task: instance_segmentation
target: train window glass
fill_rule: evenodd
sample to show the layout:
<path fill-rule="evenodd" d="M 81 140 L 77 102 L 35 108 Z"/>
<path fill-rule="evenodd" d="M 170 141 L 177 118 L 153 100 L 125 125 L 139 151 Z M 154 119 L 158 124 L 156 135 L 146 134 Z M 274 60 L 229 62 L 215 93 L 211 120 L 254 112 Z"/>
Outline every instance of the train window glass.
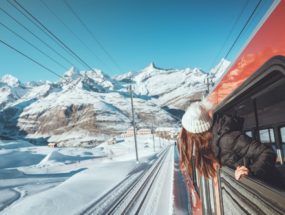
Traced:
<path fill-rule="evenodd" d="M 281 127 L 280 130 L 282 145 L 281 143 L 283 154 L 284 156 L 285 154 L 285 127 Z"/>
<path fill-rule="evenodd" d="M 285 93 L 281 93 L 279 92 L 284 92 L 285 88 L 285 79 L 283 78 L 279 78 L 281 79 L 273 81 L 270 86 L 265 86 L 263 89 L 259 88 L 261 94 L 257 93 L 256 98 L 256 106 L 257 110 L 258 122 L 259 126 L 262 127 L 273 124 L 276 124 L 283 123 L 285 119 L 284 111 L 285 105 Z"/>
<path fill-rule="evenodd" d="M 263 143 L 270 144 L 275 142 L 274 132 L 272 128 L 268 128 L 270 129 L 265 129 L 259 130 L 260 141 Z"/>
<path fill-rule="evenodd" d="M 285 127 L 281 127 L 280 129 L 281 139 L 283 144 L 285 144 Z"/>
<path fill-rule="evenodd" d="M 251 131 L 245 131 L 245 134 L 250 137 L 253 137 L 253 132 Z"/>

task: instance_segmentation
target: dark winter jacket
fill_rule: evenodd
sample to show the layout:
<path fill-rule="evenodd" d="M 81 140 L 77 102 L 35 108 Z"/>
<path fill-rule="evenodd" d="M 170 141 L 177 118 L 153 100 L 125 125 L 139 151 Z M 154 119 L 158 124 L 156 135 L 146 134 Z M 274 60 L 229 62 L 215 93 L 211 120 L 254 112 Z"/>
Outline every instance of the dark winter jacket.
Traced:
<path fill-rule="evenodd" d="M 245 165 L 249 169 L 251 174 L 261 179 L 266 179 L 270 175 L 271 171 L 275 164 L 276 156 L 272 148 L 253 139 L 242 133 L 243 119 L 241 118 L 224 115 L 216 120 L 213 127 L 213 133 L 212 148 L 216 157 L 218 158 L 222 165 L 225 165 L 231 168 L 236 169 L 237 166 L 241 166 Z"/>

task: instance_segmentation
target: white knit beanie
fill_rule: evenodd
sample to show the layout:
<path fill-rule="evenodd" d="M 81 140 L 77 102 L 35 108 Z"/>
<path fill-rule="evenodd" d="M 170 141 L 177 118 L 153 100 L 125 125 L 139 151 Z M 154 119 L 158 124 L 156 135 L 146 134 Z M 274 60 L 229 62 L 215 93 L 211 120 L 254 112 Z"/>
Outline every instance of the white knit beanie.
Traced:
<path fill-rule="evenodd" d="M 211 108 L 212 108 L 212 104 L 207 101 L 208 100 L 204 100 L 201 102 L 196 102 L 191 104 L 186 111 L 182 118 L 182 124 L 183 126 L 188 132 L 193 133 L 202 133 L 209 130 L 212 124 L 212 120 L 208 113 Z"/>

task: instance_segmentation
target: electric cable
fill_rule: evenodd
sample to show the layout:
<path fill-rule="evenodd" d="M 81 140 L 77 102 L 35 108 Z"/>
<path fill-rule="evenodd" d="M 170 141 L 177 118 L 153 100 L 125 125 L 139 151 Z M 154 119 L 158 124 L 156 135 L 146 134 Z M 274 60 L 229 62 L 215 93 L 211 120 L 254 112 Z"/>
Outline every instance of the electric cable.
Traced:
<path fill-rule="evenodd" d="M 95 55 L 93 56 L 104 65 L 108 67 L 108 65 L 104 63 L 104 61 L 89 47 L 68 25 L 53 11 L 44 0 L 40 0 L 40 1 L 44 7 L 46 7 L 49 12 L 64 26 L 65 26 L 65 27 L 81 44 L 93 55 Z"/>
<path fill-rule="evenodd" d="M 259 1 L 255 7 L 251 14 L 247 20 L 245 24 L 236 38 L 232 45 L 228 51 L 225 56 L 226 59 L 233 48 L 243 32 L 251 20 L 260 4 L 261 4 L 262 0 L 259 0 Z"/>
<path fill-rule="evenodd" d="M 109 58 L 114 65 L 120 70 L 122 70 L 118 63 L 116 61 L 112 56 L 107 50 L 104 46 L 95 35 L 88 27 L 83 21 L 80 17 L 72 7 L 66 0 L 63 0 L 63 1 L 67 7 L 82 25 L 84 29 L 88 32 L 93 39 L 100 47 Z"/>
<path fill-rule="evenodd" d="M 13 20 L 15 22 L 31 34 L 40 41 L 47 47 L 63 59 L 68 63 L 71 65 L 73 65 L 73 63 L 71 62 L 56 50 L 50 45 L 47 43 L 33 32 L 30 30 L 23 24 L 19 21 L 6 11 L 2 8 L 0 6 L 0 10 Z"/>
<path fill-rule="evenodd" d="M 7 30 L 21 39 L 31 46 L 45 56 L 55 63 L 59 66 L 65 70 L 66 70 L 68 69 L 64 67 L 66 66 L 64 66 L 56 60 L 51 57 L 40 49 L 30 42 L 16 32 L 3 23 L 1 22 L 0 21 L 0 25 L 4 27 Z"/>
<path fill-rule="evenodd" d="M 236 26 L 245 10 L 249 3 L 249 0 L 247 0 L 245 4 L 243 5 L 242 9 L 236 18 L 234 24 L 233 23 L 232 27 L 229 32 L 223 44 L 218 52 L 218 53 L 214 59 L 214 62 L 213 62 L 211 67 L 209 68 L 213 68 L 215 63 L 222 51 L 223 50 L 224 50 L 226 44 L 233 32 L 236 27 Z"/>
<path fill-rule="evenodd" d="M 75 59 L 90 70 L 94 71 L 92 68 L 70 48 L 58 37 L 41 22 L 33 15 L 22 5 L 16 0 L 13 0 L 13 1 L 17 6 L 21 8 L 20 10 L 8 0 L 12 5 L 14 7 L 18 10 L 22 12 L 22 10 L 27 14 L 21 13 L 30 20 L 32 19 L 32 20 L 36 22 L 38 27 L 45 32 L 47 32 L 50 37 L 51 38 L 73 57 Z"/>
<path fill-rule="evenodd" d="M 20 54 L 28 59 L 41 67 L 47 71 L 67 81 L 69 81 L 62 76 L 57 73 L 49 68 L 45 66 L 36 60 L 31 57 L 30 57 L 26 54 L 19 50 L 15 48 L 9 44 L 0 39 L 0 42 L 9 48 Z"/>

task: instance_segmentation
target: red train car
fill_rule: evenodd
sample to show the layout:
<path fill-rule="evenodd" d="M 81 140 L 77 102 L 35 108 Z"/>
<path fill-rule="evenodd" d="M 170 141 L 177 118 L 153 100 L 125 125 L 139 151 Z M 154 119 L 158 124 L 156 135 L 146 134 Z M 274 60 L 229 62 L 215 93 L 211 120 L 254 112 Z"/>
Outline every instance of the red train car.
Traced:
<path fill-rule="evenodd" d="M 257 139 L 262 143 L 271 145 L 276 150 L 277 158 L 276 165 L 282 175 L 285 171 L 284 161 L 285 145 L 285 0 L 276 0 L 260 23 L 257 29 L 248 41 L 239 55 L 209 95 L 208 99 L 215 105 L 214 114 L 233 114 L 245 118 L 244 129 L 244 133 Z M 184 161 L 184 174 L 189 190 L 193 214 L 285 214 L 285 191 L 280 190 L 277 185 L 270 185 L 253 178 L 245 177 L 238 181 L 234 180 L 234 171 L 226 167 L 221 168 L 217 178 L 208 180 L 198 174 L 188 174 L 187 165 L 191 165 L 191 161 Z M 181 148 L 180 153 L 187 149 Z"/>

